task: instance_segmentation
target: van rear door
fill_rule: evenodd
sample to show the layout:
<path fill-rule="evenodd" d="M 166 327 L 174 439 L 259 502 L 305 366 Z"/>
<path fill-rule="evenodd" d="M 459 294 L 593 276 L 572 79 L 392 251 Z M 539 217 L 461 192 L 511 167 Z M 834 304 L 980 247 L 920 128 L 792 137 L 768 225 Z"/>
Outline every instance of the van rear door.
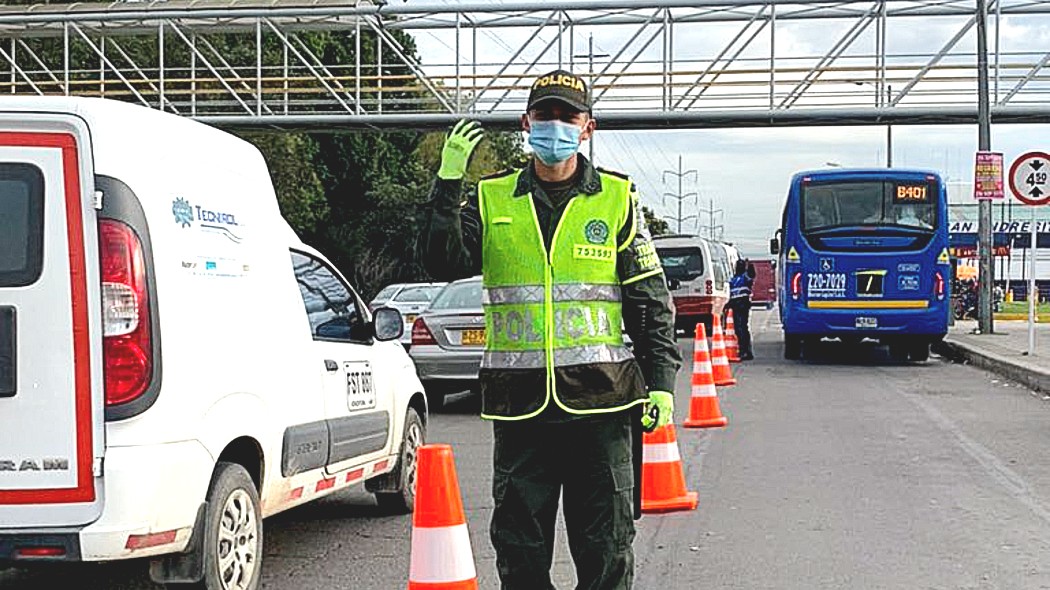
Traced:
<path fill-rule="evenodd" d="M 98 254 L 91 151 L 86 123 L 72 115 L 0 112 L 0 528 L 75 526 L 98 519 L 102 504 L 103 407 Z"/>

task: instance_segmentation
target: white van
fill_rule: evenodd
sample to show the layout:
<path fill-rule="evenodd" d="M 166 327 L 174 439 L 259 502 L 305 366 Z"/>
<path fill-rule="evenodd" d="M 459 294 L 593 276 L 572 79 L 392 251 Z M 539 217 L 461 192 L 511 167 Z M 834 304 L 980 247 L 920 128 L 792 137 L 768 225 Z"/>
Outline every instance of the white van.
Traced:
<path fill-rule="evenodd" d="M 729 280 L 731 276 L 729 266 L 729 253 L 723 245 L 697 236 L 696 235 L 657 235 L 653 239 L 668 282 L 676 312 L 676 328 L 691 332 L 697 323 L 704 322 L 710 334 L 713 313 L 722 315 L 729 296 Z"/>
<path fill-rule="evenodd" d="M 282 218 L 263 157 L 251 144 L 205 125 L 131 104 L 94 99 L 0 98 L 0 561 L 98 561 L 153 556 L 151 574 L 160 583 L 190 582 L 204 588 L 256 588 L 263 554 L 263 518 L 363 481 L 381 505 L 400 512 L 413 509 L 416 448 L 424 441 L 425 399 L 412 362 L 399 342 L 403 320 L 394 309 L 370 311 L 325 257 L 301 242 Z"/>

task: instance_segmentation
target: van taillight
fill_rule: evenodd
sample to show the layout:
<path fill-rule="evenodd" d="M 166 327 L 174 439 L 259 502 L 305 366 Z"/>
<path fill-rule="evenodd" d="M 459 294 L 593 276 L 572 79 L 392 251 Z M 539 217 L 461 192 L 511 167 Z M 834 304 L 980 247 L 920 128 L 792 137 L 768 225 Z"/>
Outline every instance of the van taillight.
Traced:
<path fill-rule="evenodd" d="M 791 294 L 794 299 L 798 299 L 801 295 L 802 272 L 797 272 L 792 276 L 791 285 Z"/>
<path fill-rule="evenodd" d="M 945 281 L 941 272 L 935 272 L 935 294 L 939 300 L 944 298 L 945 294 Z"/>
<path fill-rule="evenodd" d="M 413 324 L 411 336 L 411 345 L 436 345 L 437 341 L 433 336 L 428 327 L 422 318 L 417 318 Z"/>
<path fill-rule="evenodd" d="M 152 340 L 145 264 L 141 242 L 133 230 L 122 222 L 103 218 L 99 224 L 100 265 L 102 285 L 103 325 L 103 353 L 105 384 L 105 398 L 107 405 L 117 405 L 134 400 L 146 391 L 152 375 Z"/>
<path fill-rule="evenodd" d="M 705 284 L 705 286 L 706 294 L 709 295 L 713 294 L 713 283 L 711 280 L 707 280 Z"/>

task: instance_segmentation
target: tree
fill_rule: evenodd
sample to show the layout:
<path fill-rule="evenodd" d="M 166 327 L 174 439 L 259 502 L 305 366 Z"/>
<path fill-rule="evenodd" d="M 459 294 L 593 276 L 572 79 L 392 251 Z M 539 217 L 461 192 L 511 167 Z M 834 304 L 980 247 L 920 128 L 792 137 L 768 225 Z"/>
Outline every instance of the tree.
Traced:
<path fill-rule="evenodd" d="M 318 152 L 318 146 L 312 138 L 304 134 L 282 133 L 246 133 L 241 136 L 251 142 L 261 151 L 267 163 L 282 214 L 292 227 L 303 237 L 311 237 L 315 235 L 320 225 L 326 222 L 330 213 L 323 186 L 314 165 Z"/>
<path fill-rule="evenodd" d="M 643 205 L 641 208 L 647 226 L 651 235 L 655 236 L 662 235 L 670 234 L 670 228 L 667 221 L 657 216 L 653 210 Z"/>

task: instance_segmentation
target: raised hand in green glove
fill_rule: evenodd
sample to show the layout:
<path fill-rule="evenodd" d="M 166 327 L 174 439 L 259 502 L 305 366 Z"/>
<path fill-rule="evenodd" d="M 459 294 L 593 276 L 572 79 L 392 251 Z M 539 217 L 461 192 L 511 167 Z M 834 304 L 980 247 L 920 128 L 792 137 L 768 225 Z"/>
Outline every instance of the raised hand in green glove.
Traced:
<path fill-rule="evenodd" d="M 461 179 L 465 174 L 471 154 L 483 137 L 483 131 L 479 123 L 465 119 L 458 122 L 447 136 L 442 152 L 440 168 L 438 172 L 438 178 L 449 180 Z"/>
<path fill-rule="evenodd" d="M 674 404 L 673 399 L 673 394 L 665 391 L 651 391 L 649 395 L 649 399 L 645 407 L 646 411 L 642 418 L 643 429 L 649 432 L 664 426 L 672 422 Z M 655 408 L 655 419 L 653 417 Z"/>

